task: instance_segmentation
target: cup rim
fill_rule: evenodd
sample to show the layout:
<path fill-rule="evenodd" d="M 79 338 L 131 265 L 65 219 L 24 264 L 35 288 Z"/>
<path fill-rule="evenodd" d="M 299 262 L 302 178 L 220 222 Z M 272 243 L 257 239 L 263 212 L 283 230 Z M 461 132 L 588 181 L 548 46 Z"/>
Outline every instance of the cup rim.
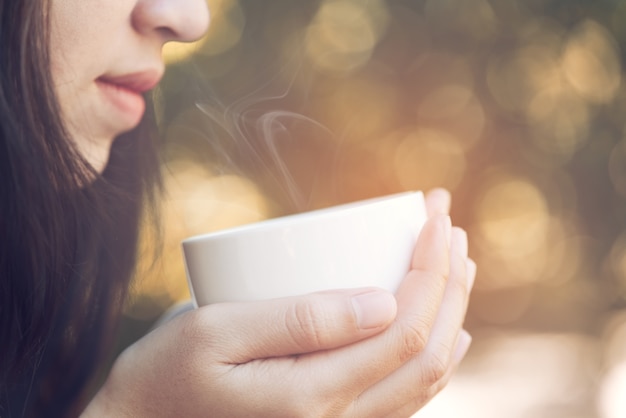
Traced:
<path fill-rule="evenodd" d="M 360 207 L 371 207 L 371 205 L 414 195 L 423 196 L 422 191 L 412 190 L 374 197 L 318 209 L 277 217 L 258 221 L 237 226 L 206 233 L 194 235 L 183 240 L 181 244 L 192 244 L 198 242 L 215 239 L 227 236 L 233 236 L 244 232 L 256 231 L 270 228 L 276 224 L 290 225 L 303 219 L 308 219 L 312 221 L 328 213 L 332 213 L 338 216 L 346 211 Z"/>

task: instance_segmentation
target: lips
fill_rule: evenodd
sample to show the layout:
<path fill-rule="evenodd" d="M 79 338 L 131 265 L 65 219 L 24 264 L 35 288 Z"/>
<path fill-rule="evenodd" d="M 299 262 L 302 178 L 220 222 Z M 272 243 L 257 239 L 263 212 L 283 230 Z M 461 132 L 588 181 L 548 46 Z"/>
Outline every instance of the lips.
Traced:
<path fill-rule="evenodd" d="M 99 88 L 106 103 L 108 103 L 117 114 L 116 116 L 126 123 L 123 123 L 130 129 L 138 124 L 145 111 L 145 102 L 143 93 L 155 87 L 158 83 L 161 77 L 161 73 L 157 71 L 146 71 L 119 75 L 104 75 L 96 79 L 96 84 Z"/>
<path fill-rule="evenodd" d="M 146 71 L 121 75 L 115 76 L 104 75 L 98 78 L 99 81 L 115 85 L 121 88 L 127 89 L 137 93 L 142 93 L 152 89 L 157 85 L 161 77 L 160 71 L 150 70 L 151 71 Z"/>

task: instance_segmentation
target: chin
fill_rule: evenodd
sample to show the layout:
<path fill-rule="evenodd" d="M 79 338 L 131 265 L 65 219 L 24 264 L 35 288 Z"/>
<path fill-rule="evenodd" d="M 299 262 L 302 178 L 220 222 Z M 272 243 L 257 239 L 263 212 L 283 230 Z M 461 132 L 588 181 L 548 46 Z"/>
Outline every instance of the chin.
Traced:
<path fill-rule="evenodd" d="M 76 138 L 76 144 L 80 153 L 86 161 L 93 169 L 96 173 L 102 173 L 105 169 L 108 163 L 112 144 L 114 139 L 112 138 L 102 138 L 97 140 L 82 138 Z"/>

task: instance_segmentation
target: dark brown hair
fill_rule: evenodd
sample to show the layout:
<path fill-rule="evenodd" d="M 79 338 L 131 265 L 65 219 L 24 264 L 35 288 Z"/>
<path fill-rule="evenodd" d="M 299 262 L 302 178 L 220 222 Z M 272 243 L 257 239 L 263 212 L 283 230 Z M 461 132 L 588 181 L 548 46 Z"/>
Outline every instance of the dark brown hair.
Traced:
<path fill-rule="evenodd" d="M 102 174 L 96 173 L 78 153 L 64 130 L 49 71 L 47 21 L 49 2 L 45 0 L 0 0 L 0 416 L 66 416 L 78 413 L 76 405 L 111 343 L 111 339 L 134 267 L 140 217 L 147 196 L 153 203 L 155 186 L 158 182 L 158 164 L 151 138 L 152 124 L 147 117 L 137 129 L 115 140 L 108 165 Z"/>

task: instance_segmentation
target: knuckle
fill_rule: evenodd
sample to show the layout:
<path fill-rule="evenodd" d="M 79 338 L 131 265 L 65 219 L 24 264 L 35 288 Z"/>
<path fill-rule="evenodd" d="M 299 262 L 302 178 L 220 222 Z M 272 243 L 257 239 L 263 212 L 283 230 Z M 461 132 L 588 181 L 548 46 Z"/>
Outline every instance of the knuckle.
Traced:
<path fill-rule="evenodd" d="M 422 372 L 422 382 L 423 387 L 430 387 L 434 386 L 446 376 L 449 366 L 446 355 L 447 350 L 438 350 L 426 356 L 424 366 Z"/>
<path fill-rule="evenodd" d="M 430 327 L 421 319 L 417 318 L 403 328 L 401 332 L 402 332 L 401 344 L 399 356 L 401 361 L 405 361 L 423 351 L 427 344 Z"/>
<path fill-rule="evenodd" d="M 171 370 L 177 370 L 176 376 L 186 376 L 189 381 L 197 384 L 202 380 L 202 376 L 197 372 L 200 370 L 205 370 L 207 363 L 207 353 L 212 352 L 206 348 L 211 341 L 210 325 L 203 314 L 195 310 L 173 320 L 169 323 L 164 325 L 162 329 L 156 329 L 152 335 L 159 339 L 158 345 L 161 349 L 160 355 L 165 356 L 167 367 Z M 162 331 L 165 327 L 169 327 L 166 331 Z M 184 340 L 184 344 L 179 343 Z"/>
<path fill-rule="evenodd" d="M 323 313 L 323 309 L 319 309 L 317 304 L 311 299 L 293 304 L 289 308 L 285 320 L 288 333 L 297 346 L 304 351 L 311 351 L 323 347 L 328 338 L 326 325 Z"/>
<path fill-rule="evenodd" d="M 184 347 L 186 352 L 192 355 L 196 354 L 202 356 L 209 349 L 218 348 L 223 339 L 223 334 L 219 328 L 219 321 L 216 321 L 212 313 L 213 309 L 209 307 L 198 309 L 185 314 L 184 318 L 180 318 L 180 322 L 177 326 L 178 332 L 176 338 L 180 341 L 185 341 Z"/>
<path fill-rule="evenodd" d="M 204 313 L 196 310 L 187 314 L 179 329 L 180 329 L 181 336 L 185 341 L 192 342 L 199 340 L 204 340 L 206 331 L 211 328 L 207 320 L 207 315 L 202 315 Z"/>

